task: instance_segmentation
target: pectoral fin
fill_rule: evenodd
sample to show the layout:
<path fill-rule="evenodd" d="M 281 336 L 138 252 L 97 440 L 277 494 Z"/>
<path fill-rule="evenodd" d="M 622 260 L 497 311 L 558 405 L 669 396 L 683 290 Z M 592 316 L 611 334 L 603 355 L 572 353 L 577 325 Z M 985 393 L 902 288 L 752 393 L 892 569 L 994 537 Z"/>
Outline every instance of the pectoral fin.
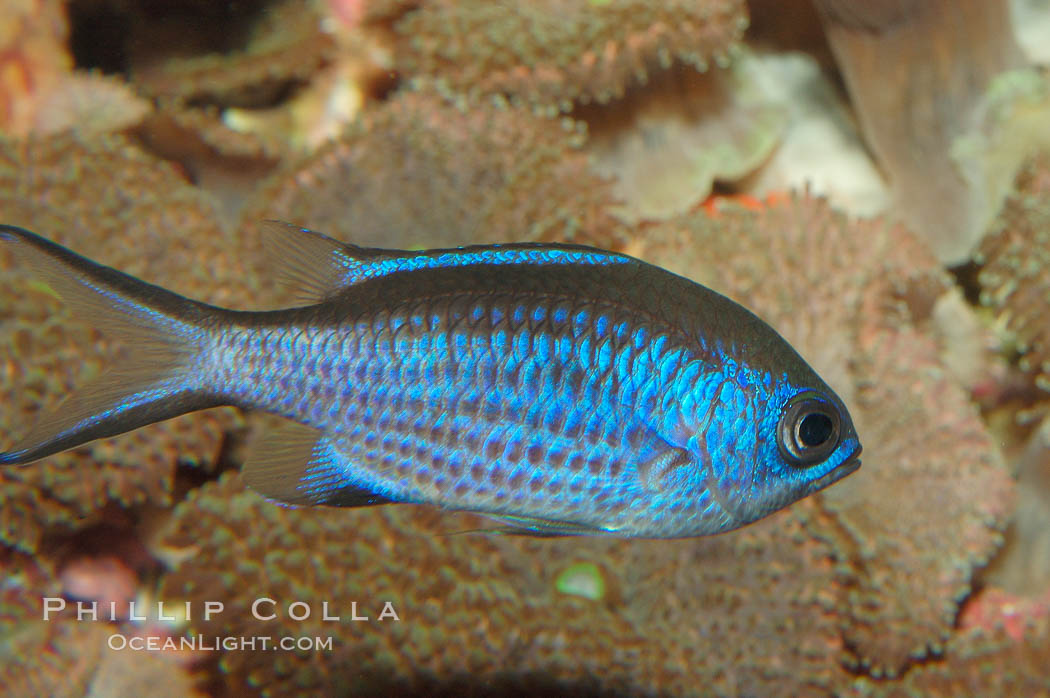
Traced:
<path fill-rule="evenodd" d="M 643 486 L 650 491 L 660 491 L 666 489 L 668 480 L 674 477 L 678 469 L 693 463 L 693 459 L 687 450 L 669 445 L 666 450 L 661 451 L 655 456 L 637 466 L 638 476 Z"/>

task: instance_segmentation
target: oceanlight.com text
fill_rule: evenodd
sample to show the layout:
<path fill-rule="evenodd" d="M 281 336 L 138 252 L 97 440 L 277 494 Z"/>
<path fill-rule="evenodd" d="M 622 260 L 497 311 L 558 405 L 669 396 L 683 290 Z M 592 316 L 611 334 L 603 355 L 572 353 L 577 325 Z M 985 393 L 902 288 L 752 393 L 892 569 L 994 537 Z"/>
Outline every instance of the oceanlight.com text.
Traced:
<path fill-rule="evenodd" d="M 282 636 L 277 638 L 270 636 L 251 636 L 247 637 L 229 636 L 195 636 L 191 637 L 127 636 L 121 633 L 116 633 L 109 636 L 107 643 L 111 650 L 154 651 L 179 650 L 202 651 L 330 651 L 333 646 L 333 637 Z"/>

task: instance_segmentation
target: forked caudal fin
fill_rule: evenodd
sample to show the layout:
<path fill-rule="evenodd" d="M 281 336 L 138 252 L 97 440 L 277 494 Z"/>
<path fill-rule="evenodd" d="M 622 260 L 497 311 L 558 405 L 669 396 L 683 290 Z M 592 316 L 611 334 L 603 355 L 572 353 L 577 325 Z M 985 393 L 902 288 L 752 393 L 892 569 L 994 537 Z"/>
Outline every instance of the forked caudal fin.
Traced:
<path fill-rule="evenodd" d="M 73 315 L 87 321 L 105 334 L 123 340 L 130 348 L 128 360 L 79 389 L 39 422 L 9 450 L 0 452 L 0 464 L 24 464 L 85 443 L 217 404 L 198 384 L 193 366 L 203 332 L 200 320 L 207 314 L 210 307 L 91 261 L 37 235 L 17 227 L 0 225 L 0 248 L 12 251 L 16 265 L 33 270 L 72 308 Z"/>

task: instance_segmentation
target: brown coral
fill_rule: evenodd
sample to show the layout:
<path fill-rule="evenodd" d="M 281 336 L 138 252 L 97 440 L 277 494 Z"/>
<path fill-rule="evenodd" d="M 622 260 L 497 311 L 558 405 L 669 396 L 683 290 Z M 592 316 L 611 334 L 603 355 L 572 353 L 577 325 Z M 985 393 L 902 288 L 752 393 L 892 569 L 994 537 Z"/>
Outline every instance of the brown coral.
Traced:
<path fill-rule="evenodd" d="M 459 2 L 452 0 L 431 0 L 397 24 L 402 37 L 399 63 L 408 74 L 421 74 L 445 80 L 454 90 L 464 93 L 519 95 L 531 103 L 568 111 L 574 101 L 605 101 L 623 94 L 628 85 L 646 81 L 649 71 L 668 68 L 675 59 L 703 70 L 711 61 L 723 61 L 747 26 L 746 6 L 739 0 L 648 2 L 637 0 L 545 0 L 525 3 Z"/>
<path fill-rule="evenodd" d="M 906 231 L 879 221 L 853 224 L 818 201 L 802 197 L 755 215 L 736 208 L 719 213 L 713 221 L 697 215 L 672 222 L 652 236 L 645 254 L 654 261 L 723 290 L 760 313 L 795 345 L 849 404 L 865 449 L 861 471 L 821 496 L 822 513 L 811 520 L 812 530 L 833 544 L 841 563 L 837 605 L 845 642 L 856 664 L 875 674 L 895 674 L 932 648 L 937 649 L 951 633 L 957 601 L 968 591 L 973 571 L 995 551 L 1010 503 L 1011 480 L 965 392 L 946 369 L 925 326 L 935 302 L 948 283 L 936 263 Z"/>
<path fill-rule="evenodd" d="M 137 40 L 129 43 L 132 82 L 152 97 L 231 106 L 257 106 L 269 104 L 291 85 L 303 83 L 329 58 L 334 46 L 331 37 L 321 31 L 321 16 L 314 3 L 295 0 L 279 0 L 275 2 L 248 3 L 232 6 L 205 3 L 193 6 L 200 16 L 189 18 L 177 15 L 152 17 L 148 6 L 136 12 Z M 211 39 L 211 46 L 199 47 L 199 52 L 185 55 L 194 48 L 190 42 L 206 36 Z M 195 32 L 189 30 L 183 22 L 191 22 Z"/>
<path fill-rule="evenodd" d="M 84 133 L 122 130 L 136 124 L 149 109 L 149 104 L 136 96 L 124 82 L 81 71 L 74 72 L 68 42 L 67 8 L 62 0 L 29 0 L 24 2 L 5 2 L 0 10 L 0 132 L 10 137 L 24 137 L 74 129 Z"/>
<path fill-rule="evenodd" d="M 172 168 L 150 158 L 119 137 L 102 137 L 88 144 L 70 135 L 52 140 L 4 144 L 0 153 L 0 221 L 26 226 L 105 263 L 196 297 L 234 306 L 249 296 L 249 287 L 228 247 L 211 201 L 189 188 Z M 232 410 L 220 410 L 193 415 L 150 427 L 119 438 L 102 440 L 25 468 L 6 468 L 0 475 L 0 540 L 29 550 L 35 549 L 44 525 L 83 525 L 111 499 L 129 505 L 145 502 L 169 503 L 175 463 L 215 464 L 224 430 L 234 425 Z M 99 372 L 103 358 L 115 359 L 120 352 L 68 314 L 48 287 L 33 286 L 33 279 L 0 258 L 0 289 L 5 300 L 0 336 L 3 410 L 1 429 L 5 443 L 28 425 L 35 415 Z M 227 263 L 217 272 L 217 259 Z"/>
<path fill-rule="evenodd" d="M 190 628 L 200 635 L 333 637 L 334 649 L 322 652 L 225 652 L 221 664 L 234 694 L 253 684 L 266 696 L 344 690 L 358 696 L 393 690 L 426 692 L 471 687 L 563 692 L 764 695 L 781 690 L 796 695 L 819 695 L 841 681 L 834 659 L 840 650 L 834 618 L 827 606 L 833 571 L 828 549 L 805 533 L 799 519 L 788 512 L 734 535 L 691 541 L 540 540 L 490 535 L 448 535 L 478 525 L 474 518 L 447 515 L 428 507 L 404 505 L 357 510 L 291 509 L 268 503 L 243 487 L 238 476 L 225 475 L 218 483 L 208 483 L 177 508 L 172 528 L 162 542 L 177 565 L 162 581 L 161 598 L 174 600 L 225 600 L 226 608 L 209 622 L 195 617 Z M 557 592 L 555 578 L 571 562 L 595 562 L 610 590 L 599 602 Z M 288 605 L 297 600 L 311 605 L 311 617 L 298 622 L 288 615 Z M 279 614 L 273 621 L 254 618 L 251 604 L 266 597 L 261 615 Z M 385 601 L 390 601 L 401 620 L 378 620 Z M 321 620 L 324 601 L 341 622 Z M 370 621 L 349 621 L 356 600 L 357 613 Z"/>
<path fill-rule="evenodd" d="M 77 71 L 58 80 L 52 89 L 39 97 L 40 107 L 32 129 L 35 136 L 43 136 L 70 130 L 86 135 L 127 130 L 139 124 L 152 108 L 149 102 L 136 95 L 127 84 L 114 78 Z"/>
<path fill-rule="evenodd" d="M 0 566 L 5 582 L 0 588 L 0 638 L 7 638 L 18 631 L 18 625 L 28 619 L 41 617 L 41 597 L 48 596 L 53 597 L 58 596 L 60 585 L 53 568 L 47 560 L 35 557 L 5 546 L 0 548 Z M 0 661 L 0 668 L 7 664 Z M 6 685 L 1 680 L 0 685 Z"/>
<path fill-rule="evenodd" d="M 979 276 L 982 302 L 996 310 L 1004 327 L 1015 336 L 1022 354 L 1021 367 L 1032 374 L 1044 389 L 1050 389 L 1050 324 L 1047 312 L 1047 299 L 1050 295 L 1050 276 L 1046 273 L 1050 265 L 1050 154 L 1044 154 L 1031 161 L 1017 177 L 1014 193 L 1005 204 L 997 220 L 982 245 L 976 258 L 982 269 Z"/>
<path fill-rule="evenodd" d="M 613 108 L 595 107 L 579 109 L 573 115 L 588 123 L 588 148 L 595 172 L 614 179 L 616 196 L 625 203 L 618 211 L 625 220 L 662 219 L 685 212 L 708 197 L 716 180 L 737 181 L 757 168 L 774 150 L 784 130 L 786 119 L 783 109 L 773 104 L 768 96 L 755 86 L 761 73 L 758 60 L 743 51 L 728 69 L 700 73 L 688 67 L 673 68 L 656 75 L 645 89 L 632 91 Z"/>
<path fill-rule="evenodd" d="M 191 626 L 196 634 L 213 635 L 333 637 L 335 648 L 319 653 L 230 652 L 221 661 L 235 694 L 254 684 L 266 695 L 289 695 L 304 690 L 329 692 L 352 681 L 357 693 L 417 685 L 467 672 L 495 676 L 521 660 L 569 662 L 566 623 L 590 610 L 583 600 L 566 597 L 551 614 L 534 612 L 518 587 L 534 588 L 543 583 L 525 555 L 497 537 L 442 535 L 440 515 L 430 508 L 404 507 L 361 510 L 290 509 L 277 506 L 244 489 L 239 477 L 224 476 L 219 483 L 205 485 L 176 510 L 174 525 L 163 545 L 185 552 L 176 556 L 183 561 L 164 579 L 160 598 L 182 601 L 225 600 L 225 611 L 208 622 L 196 618 Z M 602 608 L 593 614 L 592 639 L 581 638 L 593 656 L 604 641 L 595 638 L 608 634 L 623 639 L 623 655 L 635 654 L 639 647 L 629 627 Z M 262 596 L 277 602 L 262 608 L 279 614 L 273 621 L 255 619 L 251 604 Z M 291 620 L 286 606 L 296 600 L 312 605 L 312 614 L 304 621 Z M 616 663 L 590 665 L 590 673 L 622 674 L 628 666 L 625 656 Z M 387 600 L 401 619 L 377 620 Z M 323 622 L 321 603 L 326 601 L 340 622 Z M 351 622 L 354 612 L 369 622 Z"/>
<path fill-rule="evenodd" d="M 368 114 L 346 136 L 265 184 L 244 216 L 248 224 L 270 217 L 310 227 L 355 244 L 389 247 L 432 247 L 499 241 L 550 239 L 585 241 L 610 246 L 616 244 L 622 229 L 606 210 L 611 199 L 607 183 L 588 171 L 586 156 L 576 148 L 581 138 L 571 123 L 537 117 L 527 111 L 493 103 L 446 99 L 431 91 L 402 93 Z"/>
<path fill-rule="evenodd" d="M 256 171 L 279 160 L 287 151 L 286 145 L 280 141 L 252 132 L 245 132 L 232 129 L 223 121 L 222 116 L 215 107 L 190 108 L 176 103 L 171 103 L 158 110 L 146 123 L 141 132 L 142 139 L 152 151 L 178 160 L 195 169 L 199 164 L 222 160 L 236 165 L 238 169 Z"/>
<path fill-rule="evenodd" d="M 840 691 L 849 682 L 838 661 L 843 647 L 834 612 L 834 564 L 830 548 L 807 533 L 803 521 L 814 506 L 809 500 L 733 535 L 654 545 L 644 542 L 625 543 L 626 555 L 616 550 L 603 551 L 606 564 L 622 564 L 627 599 L 623 614 L 643 630 L 650 658 L 665 657 L 662 669 L 651 673 L 640 672 L 637 682 L 649 692 L 673 695 L 776 695 L 821 696 Z"/>
<path fill-rule="evenodd" d="M 1005 545 L 983 574 L 983 581 L 990 587 L 998 587 L 1021 598 L 1043 596 L 1042 607 L 1050 610 L 1050 419 L 1044 417 L 1041 423 L 1028 436 L 1027 441 L 1016 446 L 1011 461 L 1017 479 L 1018 499 L 1015 514 L 1006 535 Z M 1016 412 L 1010 411 L 1011 421 L 1018 421 Z M 1004 440 L 1014 435 L 1007 431 Z M 1024 603 L 1016 603 L 1017 607 L 1023 609 Z"/>
<path fill-rule="evenodd" d="M 65 44 L 68 29 L 63 0 L 29 0 L 12 4 L 6 2 L 0 15 L 0 132 L 15 135 L 26 135 L 31 132 L 42 108 L 40 101 L 43 96 L 48 95 L 72 67 L 72 61 Z"/>
<path fill-rule="evenodd" d="M 128 629 L 105 621 L 78 620 L 72 602 L 64 610 L 51 612 L 44 618 L 44 597 L 59 598 L 59 587 L 52 571 L 37 558 L 6 548 L 0 548 L 0 568 L 4 581 L 0 595 L 0 684 L 6 695 L 71 697 L 86 696 L 152 695 L 177 697 L 202 695 L 195 689 L 196 677 L 152 653 L 114 650 L 109 643 L 112 636 Z M 102 606 L 97 617 L 103 618 L 106 612 Z"/>
<path fill-rule="evenodd" d="M 46 695 L 67 696 L 86 695 L 92 672 L 99 659 L 104 640 L 92 623 L 79 623 L 55 616 L 45 622 L 42 617 L 43 597 L 58 597 L 59 585 L 48 565 L 26 554 L 0 546 L 0 571 L 5 581 L 0 593 L 0 683 L 9 695 Z"/>
<path fill-rule="evenodd" d="M 163 62 L 188 89 L 198 81 L 231 81 L 230 89 L 183 93 L 173 86 L 161 96 L 158 116 L 141 133 L 181 161 L 226 159 L 225 167 L 236 170 L 239 162 L 278 159 L 313 150 L 326 141 L 336 137 L 374 95 L 387 91 L 393 81 L 390 32 L 341 15 L 341 11 L 362 12 L 361 3 L 325 2 L 330 16 L 321 18 L 321 1 L 307 3 L 284 2 L 258 20 L 243 51 Z M 316 52 L 314 57 L 296 55 L 301 50 Z M 257 75 L 261 68 L 272 70 L 273 75 Z M 284 21 L 283 15 L 294 14 L 294 21 Z M 246 82 L 239 91 L 234 86 L 241 80 Z M 254 66 L 242 70 L 244 61 Z"/>
<path fill-rule="evenodd" d="M 382 22 L 400 18 L 408 11 L 416 8 L 422 4 L 422 0 L 325 0 L 328 7 L 329 14 L 339 17 L 344 22 Z"/>
<path fill-rule="evenodd" d="M 963 630 L 945 645 L 943 658 L 915 668 L 898 683 L 873 686 L 870 694 L 895 698 L 899 696 L 978 696 L 1050 696 L 1050 676 L 1047 672 L 1047 657 L 1050 652 L 1050 616 L 1043 614 L 1020 619 L 1020 636 L 1001 627 Z"/>

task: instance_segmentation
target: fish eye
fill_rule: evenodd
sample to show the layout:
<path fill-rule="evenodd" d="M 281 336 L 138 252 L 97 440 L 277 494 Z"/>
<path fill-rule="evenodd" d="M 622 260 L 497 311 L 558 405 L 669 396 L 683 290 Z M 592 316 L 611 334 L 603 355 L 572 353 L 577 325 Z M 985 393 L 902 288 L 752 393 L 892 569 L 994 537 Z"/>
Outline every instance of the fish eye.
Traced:
<path fill-rule="evenodd" d="M 816 392 L 807 391 L 793 397 L 785 407 L 778 426 L 778 446 L 783 456 L 791 463 L 798 466 L 808 466 L 824 460 L 838 445 L 841 420 L 837 408 L 829 401 Z"/>

